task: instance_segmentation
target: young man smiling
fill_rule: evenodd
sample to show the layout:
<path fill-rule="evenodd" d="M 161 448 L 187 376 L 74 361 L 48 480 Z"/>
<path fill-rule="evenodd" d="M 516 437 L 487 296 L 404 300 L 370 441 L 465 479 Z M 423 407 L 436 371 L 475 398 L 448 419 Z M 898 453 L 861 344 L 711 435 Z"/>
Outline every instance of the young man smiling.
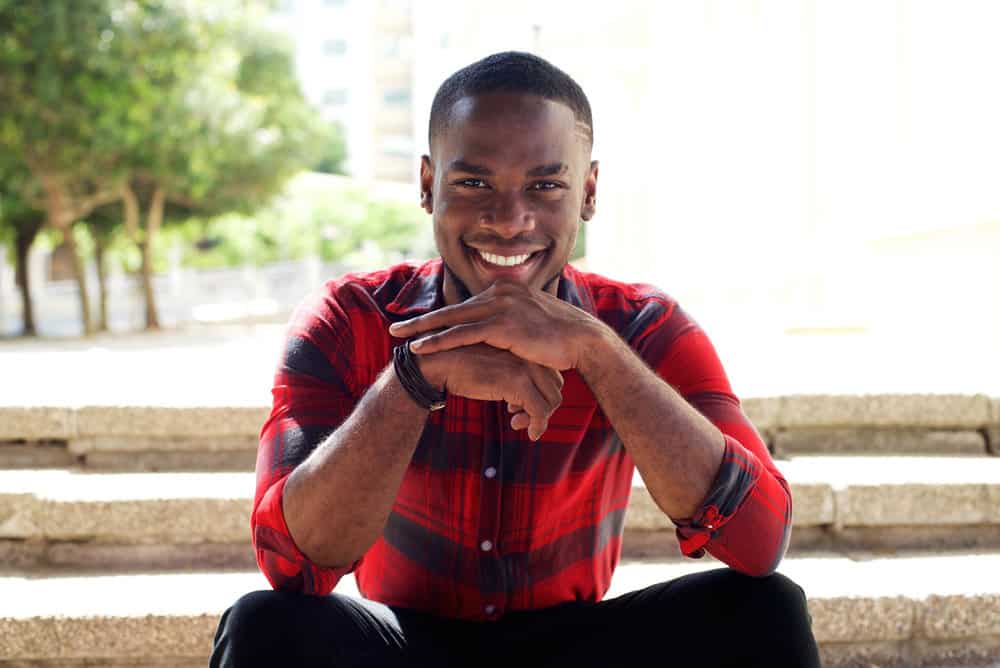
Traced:
<path fill-rule="evenodd" d="M 378 666 L 443 665 L 638 666 L 650 660 L 676 666 L 819 666 L 803 591 L 774 571 L 787 548 L 791 514 L 790 490 L 732 392 L 709 338 L 669 297 L 651 286 L 624 284 L 568 266 L 580 221 L 594 216 L 599 169 L 591 159 L 592 121 L 588 98 L 570 77 L 542 59 L 523 53 L 501 53 L 468 66 L 442 83 L 430 111 L 429 154 L 421 161 L 421 205 L 432 216 L 439 260 L 332 280 L 297 310 L 275 380 L 273 410 L 261 434 L 252 525 L 258 563 L 276 591 L 248 593 L 224 614 L 211 665 Z M 682 551 L 693 558 L 711 553 L 730 567 L 694 574 L 602 602 L 621 552 L 625 513 L 635 468 L 660 509 L 675 522 Z M 340 578 L 353 570 L 364 600 L 330 593 Z"/>

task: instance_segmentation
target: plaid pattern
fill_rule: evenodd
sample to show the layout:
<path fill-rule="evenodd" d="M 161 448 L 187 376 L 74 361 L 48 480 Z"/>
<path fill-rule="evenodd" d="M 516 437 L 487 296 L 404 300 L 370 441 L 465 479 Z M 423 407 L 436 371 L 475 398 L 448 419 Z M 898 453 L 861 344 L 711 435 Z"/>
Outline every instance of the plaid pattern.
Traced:
<path fill-rule="evenodd" d="M 362 595 L 375 600 L 448 617 L 487 620 L 511 610 L 543 608 L 573 599 L 601 600 L 618 562 L 634 464 L 582 378 L 575 371 L 564 372 L 563 400 L 538 443 L 511 429 L 502 402 L 482 402 L 449 395 L 445 409 L 430 414 L 381 538 L 349 569 L 325 569 L 311 563 L 293 543 L 282 514 L 282 492 L 289 473 L 348 416 L 364 392 L 391 360 L 392 347 L 400 341 L 388 335 L 388 324 L 443 306 L 440 259 L 419 266 L 399 265 L 380 272 L 350 275 L 331 281 L 297 310 L 289 327 L 285 351 L 274 380 L 272 412 L 261 433 L 251 527 L 258 564 L 274 588 L 322 595 L 353 569 Z M 704 505 L 693 518 L 674 518 L 682 552 L 696 558 L 708 551 L 737 570 L 756 575 L 772 572 L 786 550 L 791 521 L 791 493 L 755 429 L 744 415 L 708 337 L 668 296 L 649 286 L 620 283 L 567 266 L 560 282 L 559 297 L 598 317 L 617 331 L 659 375 L 726 434 L 725 459 Z M 493 478 L 483 474 L 490 466 L 498 472 Z"/>

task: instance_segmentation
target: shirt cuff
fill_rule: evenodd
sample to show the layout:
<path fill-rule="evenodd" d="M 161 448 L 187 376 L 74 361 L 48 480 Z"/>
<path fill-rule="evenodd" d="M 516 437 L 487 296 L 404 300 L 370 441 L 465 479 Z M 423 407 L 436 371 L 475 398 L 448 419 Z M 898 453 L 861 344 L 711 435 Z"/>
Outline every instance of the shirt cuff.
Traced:
<path fill-rule="evenodd" d="M 315 565 L 296 545 L 285 522 L 282 503 L 284 488 L 289 476 L 285 476 L 267 490 L 254 511 L 252 521 L 253 540 L 259 567 L 274 589 L 316 595 L 330 594 L 342 577 L 356 568 L 360 560 L 344 568 L 329 568 Z"/>
<path fill-rule="evenodd" d="M 722 529 L 738 511 L 761 475 L 761 464 L 753 454 L 732 437 L 725 435 L 725 449 L 722 463 L 714 481 L 702 505 L 692 517 L 674 521 L 681 550 L 684 555 L 693 558 L 700 558 L 704 556 L 707 544 L 719 534 Z"/>

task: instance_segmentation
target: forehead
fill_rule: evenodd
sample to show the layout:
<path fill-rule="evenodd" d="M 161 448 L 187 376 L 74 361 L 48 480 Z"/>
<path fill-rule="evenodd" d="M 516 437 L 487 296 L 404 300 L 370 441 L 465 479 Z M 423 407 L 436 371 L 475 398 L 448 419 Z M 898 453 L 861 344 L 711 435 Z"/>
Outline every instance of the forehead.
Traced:
<path fill-rule="evenodd" d="M 586 134 L 577 121 L 574 112 L 565 104 L 535 95 L 516 93 L 491 93 L 461 98 L 451 108 L 447 121 L 434 138 L 432 148 L 439 158 L 459 156 L 464 159 L 525 161 L 538 160 L 571 159 L 589 147 Z"/>

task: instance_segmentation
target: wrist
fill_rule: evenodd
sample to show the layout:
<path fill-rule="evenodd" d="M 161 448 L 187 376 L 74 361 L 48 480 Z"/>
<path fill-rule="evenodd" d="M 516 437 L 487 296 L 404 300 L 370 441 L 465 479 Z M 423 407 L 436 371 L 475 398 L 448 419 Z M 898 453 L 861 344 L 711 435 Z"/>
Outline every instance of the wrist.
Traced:
<path fill-rule="evenodd" d="M 417 366 L 421 374 L 429 385 L 440 391 L 445 392 L 446 374 L 443 368 L 442 359 L 440 353 L 433 353 L 424 355 L 413 355 Z"/>
<path fill-rule="evenodd" d="M 428 381 L 421 370 L 419 356 L 410 350 L 408 341 L 394 347 L 393 354 L 393 364 L 396 375 L 400 383 L 417 404 L 432 411 L 445 407 L 445 392 Z"/>
<path fill-rule="evenodd" d="M 615 346 L 620 344 L 621 340 L 612 329 L 599 320 L 595 320 L 593 326 L 585 328 L 581 331 L 578 347 L 579 352 L 577 360 L 576 371 L 585 379 L 594 378 L 600 375 L 604 364 L 609 360 L 614 352 Z"/>

